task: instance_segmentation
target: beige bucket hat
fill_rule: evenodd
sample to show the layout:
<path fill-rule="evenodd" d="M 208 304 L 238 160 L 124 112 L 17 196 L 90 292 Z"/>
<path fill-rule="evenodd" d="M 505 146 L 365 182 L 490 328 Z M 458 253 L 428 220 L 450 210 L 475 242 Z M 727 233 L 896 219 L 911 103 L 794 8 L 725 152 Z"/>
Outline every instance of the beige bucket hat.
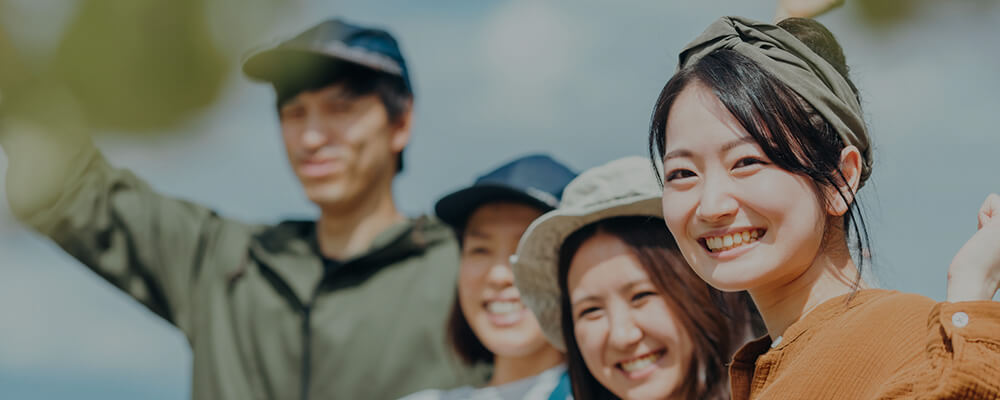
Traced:
<path fill-rule="evenodd" d="M 515 284 L 520 293 L 522 302 L 532 310 L 540 324 L 546 338 L 553 346 L 562 351 L 566 349 L 562 334 L 560 292 L 558 284 L 558 257 L 563 243 L 568 236 L 587 225 L 608 218 L 624 216 L 647 216 L 662 219 L 661 199 L 662 190 L 655 177 L 649 158 L 630 156 L 585 171 L 567 185 L 558 208 L 536 219 L 521 237 L 516 255 L 511 258 Z"/>

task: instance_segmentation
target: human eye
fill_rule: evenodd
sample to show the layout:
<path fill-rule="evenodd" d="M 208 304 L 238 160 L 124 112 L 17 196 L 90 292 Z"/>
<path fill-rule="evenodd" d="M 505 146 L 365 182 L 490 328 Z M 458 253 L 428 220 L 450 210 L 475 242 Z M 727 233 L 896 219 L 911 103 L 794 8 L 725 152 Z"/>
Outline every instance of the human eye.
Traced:
<path fill-rule="evenodd" d="M 645 290 L 647 291 L 642 291 L 635 293 L 632 297 L 632 301 L 635 302 L 642 300 L 649 297 L 649 296 L 653 296 L 657 295 L 657 293 L 653 291 Z"/>
<path fill-rule="evenodd" d="M 600 308 L 595 306 L 591 306 L 587 307 L 583 307 L 577 314 L 577 319 L 589 318 L 594 319 L 592 318 L 597 318 Z"/>
<path fill-rule="evenodd" d="M 488 247 L 480 245 L 473 245 L 471 246 L 466 246 L 463 253 L 468 256 L 486 255 L 490 254 L 490 250 Z"/>
<path fill-rule="evenodd" d="M 301 119 L 305 113 L 305 108 L 301 106 L 297 105 L 292 105 L 290 106 L 282 107 L 279 113 L 279 116 L 282 121 L 288 121 Z"/>
<path fill-rule="evenodd" d="M 741 158 L 735 163 L 733 167 L 734 169 L 752 166 L 755 165 L 766 165 L 769 163 L 763 159 L 756 157 L 750 156 Z"/>
<path fill-rule="evenodd" d="M 687 169 L 676 169 L 669 172 L 665 177 L 665 181 L 670 182 L 680 179 L 689 178 L 695 176 L 694 172 Z"/>

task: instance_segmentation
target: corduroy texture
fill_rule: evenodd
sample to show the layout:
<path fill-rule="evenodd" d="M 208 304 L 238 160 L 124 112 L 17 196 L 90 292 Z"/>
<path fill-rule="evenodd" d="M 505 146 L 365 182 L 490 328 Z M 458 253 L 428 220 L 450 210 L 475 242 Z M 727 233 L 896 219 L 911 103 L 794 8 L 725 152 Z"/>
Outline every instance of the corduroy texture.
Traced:
<path fill-rule="evenodd" d="M 850 301 L 847 295 L 829 300 L 789 327 L 773 349 L 768 337 L 749 343 L 738 351 L 730 368 L 733 400 L 761 399 L 1000 399 L 1000 302 L 985 301 L 952 303 L 936 303 L 927 297 L 885 290 L 871 289 L 859 291 Z"/>
<path fill-rule="evenodd" d="M 721 18 L 712 24 L 697 38 L 686 46 L 679 56 L 679 69 L 694 64 L 704 56 L 721 49 L 730 49 L 747 56 L 788 86 L 805 100 L 834 127 L 846 145 L 855 145 L 863 156 L 863 177 L 869 177 L 871 172 L 871 147 L 860 104 L 850 84 L 833 66 L 790 33 L 775 25 L 756 21 L 747 18 L 730 16 Z"/>

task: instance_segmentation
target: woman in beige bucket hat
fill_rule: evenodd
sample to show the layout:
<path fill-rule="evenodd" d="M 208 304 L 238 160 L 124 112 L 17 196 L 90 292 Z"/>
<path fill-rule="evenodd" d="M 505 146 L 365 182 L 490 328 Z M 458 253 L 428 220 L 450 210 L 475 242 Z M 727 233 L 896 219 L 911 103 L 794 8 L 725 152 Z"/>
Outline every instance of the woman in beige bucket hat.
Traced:
<path fill-rule="evenodd" d="M 579 399 L 630 398 L 677 398 L 728 399 L 726 365 L 733 351 L 756 334 L 753 324 L 759 320 L 746 293 L 722 293 L 704 284 L 685 262 L 662 220 L 660 188 L 645 157 L 626 157 L 584 172 L 566 187 L 560 207 L 535 220 L 522 237 L 513 266 L 515 283 L 525 304 L 536 314 L 546 338 L 556 347 L 566 351 L 574 398 Z"/>

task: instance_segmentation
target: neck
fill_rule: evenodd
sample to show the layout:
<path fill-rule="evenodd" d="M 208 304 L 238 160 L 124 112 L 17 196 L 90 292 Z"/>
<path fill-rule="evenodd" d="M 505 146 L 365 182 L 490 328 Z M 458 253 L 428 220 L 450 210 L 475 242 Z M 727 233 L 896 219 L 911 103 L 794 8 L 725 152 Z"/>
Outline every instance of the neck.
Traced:
<path fill-rule="evenodd" d="M 495 356 L 493 365 L 494 367 L 493 374 L 487 386 L 497 386 L 516 381 L 537 375 L 546 370 L 554 367 L 560 364 L 564 361 L 564 356 L 551 346 L 546 345 L 543 349 L 527 356 L 519 357 L 506 357 L 498 355 Z"/>
<path fill-rule="evenodd" d="M 837 240 L 838 245 L 826 246 L 803 273 L 797 277 L 774 286 L 749 290 L 767 327 L 769 336 L 773 339 L 783 335 L 787 328 L 824 302 L 835 297 L 850 293 L 854 288 L 857 270 L 846 244 L 843 240 Z M 859 287 L 866 287 L 865 281 L 860 281 Z"/>
<path fill-rule="evenodd" d="M 390 191 L 381 195 L 374 201 L 360 201 L 355 207 L 323 208 L 317 226 L 317 233 L 319 246 L 322 253 L 327 258 L 343 260 L 358 254 L 368 249 L 377 235 L 392 225 L 405 220 L 405 216 L 400 213 L 393 202 Z"/>

